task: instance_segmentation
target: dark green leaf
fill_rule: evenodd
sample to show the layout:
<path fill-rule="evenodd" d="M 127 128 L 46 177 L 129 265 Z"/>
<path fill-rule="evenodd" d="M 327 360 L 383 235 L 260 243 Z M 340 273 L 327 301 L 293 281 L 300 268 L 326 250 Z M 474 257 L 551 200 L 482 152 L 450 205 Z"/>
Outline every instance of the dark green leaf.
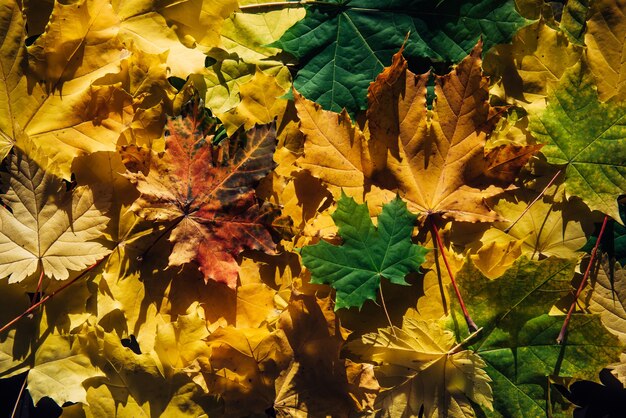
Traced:
<path fill-rule="evenodd" d="M 426 58 L 436 61 L 458 62 L 468 54 L 482 35 L 486 52 L 494 44 L 509 42 L 513 34 L 528 21 L 519 15 L 512 0 L 434 1 L 412 0 L 334 0 L 325 5 L 312 5 L 307 7 L 306 17 L 291 28 L 274 44 L 297 57 L 303 65 L 294 81 L 294 87 L 307 98 L 320 104 L 326 109 L 339 112 L 345 107 L 351 115 L 360 109 L 365 109 L 367 88 L 384 67 L 390 64 L 392 55 L 399 50 L 410 31 L 410 38 L 406 44 L 404 53 L 407 58 Z"/>
<path fill-rule="evenodd" d="M 314 245 L 302 248 L 301 252 L 303 263 L 312 273 L 311 282 L 320 284 L 324 283 L 331 284 L 337 291 L 336 304 L 335 309 L 346 307 L 361 307 L 367 299 L 375 300 L 382 276 L 395 284 L 408 285 L 404 279 L 409 272 L 417 271 L 424 260 L 426 249 L 412 243 L 411 237 L 416 216 L 407 211 L 406 204 L 399 197 L 384 206 L 378 220 L 378 229 L 373 224 L 366 204 L 358 205 L 355 201 L 344 194 L 338 203 L 338 207 L 332 216 L 339 229 L 339 234 L 343 239 L 343 245 L 336 246 L 324 241 Z"/>

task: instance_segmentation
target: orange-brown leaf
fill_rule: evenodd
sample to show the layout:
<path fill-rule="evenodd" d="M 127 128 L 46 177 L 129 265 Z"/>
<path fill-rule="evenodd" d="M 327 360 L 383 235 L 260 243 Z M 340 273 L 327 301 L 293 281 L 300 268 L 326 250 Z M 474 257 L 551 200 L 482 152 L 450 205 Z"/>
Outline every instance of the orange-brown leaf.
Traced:
<path fill-rule="evenodd" d="M 161 158 L 153 155 L 150 161 L 150 172 L 146 175 L 141 172 L 125 174 L 136 184 L 141 194 L 132 209 L 147 220 L 172 222 L 169 240 L 175 244 L 168 261 L 170 266 L 177 266 L 194 260 L 198 263 L 206 282 L 210 279 L 236 287 L 238 267 L 235 258 L 244 249 L 260 250 L 271 253 L 276 248 L 271 235 L 271 224 L 276 215 L 276 209 L 268 203 L 259 203 L 254 190 L 255 185 L 273 168 L 272 154 L 275 148 L 275 129 L 273 125 L 257 126 L 246 133 L 245 138 L 234 136 L 216 145 L 212 143 L 215 124 L 196 100 L 183 109 L 182 115 L 168 121 L 166 139 L 166 150 Z"/>

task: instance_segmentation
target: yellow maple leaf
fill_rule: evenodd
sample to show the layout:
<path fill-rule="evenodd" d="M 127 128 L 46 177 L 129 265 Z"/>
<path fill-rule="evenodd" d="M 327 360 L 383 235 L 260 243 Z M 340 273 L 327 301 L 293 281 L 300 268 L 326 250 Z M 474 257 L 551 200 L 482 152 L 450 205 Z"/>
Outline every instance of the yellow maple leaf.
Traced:
<path fill-rule="evenodd" d="M 612 99 L 618 101 L 626 99 L 626 61 L 622 58 L 626 52 L 626 2 L 613 0 L 599 0 L 591 3 L 590 16 L 586 24 L 587 28 L 585 36 L 585 41 L 589 68 L 594 75 L 597 83 L 599 99 L 605 101 Z"/>
<path fill-rule="evenodd" d="M 309 171 L 313 176 L 320 179 L 337 200 L 341 197 L 342 189 L 349 196 L 354 197 L 359 202 L 363 201 L 364 190 L 373 170 L 367 139 L 361 131 L 358 126 L 352 125 L 350 118 L 345 110 L 340 114 L 322 109 L 320 105 L 306 99 L 298 93 L 294 92 L 295 102 L 301 125 L 300 129 L 305 135 L 304 150 L 304 155 L 296 161 L 298 166 Z"/>
<path fill-rule="evenodd" d="M 15 45 L 16 51 L 7 57 L 12 63 L 9 73 L 4 75 L 0 88 L 6 98 L 6 105 L 0 107 L 0 130 L 14 140 L 19 139 L 23 130 L 46 155 L 55 155 L 57 173 L 69 180 L 72 159 L 78 155 L 98 151 L 114 151 L 119 134 L 133 118 L 132 97 L 119 86 L 95 82 L 104 79 L 108 73 L 117 73 L 126 54 L 116 40 L 118 21 L 107 0 L 84 0 L 70 4 L 56 3 L 52 15 L 53 20 L 44 33 L 26 50 L 23 43 L 24 36 L 23 25 L 12 33 L 12 39 L 19 38 L 22 42 Z M 12 14 L 3 16 L 12 22 L 11 26 L 20 25 L 19 8 L 14 2 Z M 76 20 L 69 29 L 61 28 L 62 22 Z M 82 59 L 84 54 L 90 59 Z"/>
<path fill-rule="evenodd" d="M 61 189 L 65 187 L 62 182 L 18 150 L 10 157 L 9 174 L 3 174 L 4 193 L 1 198 L 11 210 L 0 206 L 0 254 L 2 254 L 0 266 L 0 277 L 8 276 L 11 283 L 21 281 L 41 268 L 45 276 L 61 280 L 68 278 L 69 272 L 83 269 L 111 252 L 95 240 L 102 235 L 108 221 L 104 213 L 108 206 L 107 195 L 103 190 L 98 192 L 86 187 L 78 187 L 69 194 Z"/>
<path fill-rule="evenodd" d="M 172 75 L 184 79 L 190 74 L 200 72 L 205 67 L 206 52 L 213 47 L 218 47 L 220 28 L 224 21 L 237 7 L 237 2 L 233 0 L 205 0 L 197 1 L 185 0 L 181 1 L 171 0 L 162 1 L 148 0 L 144 1 L 124 0 L 115 1 L 114 9 L 120 20 L 120 37 L 124 43 L 135 42 L 139 48 L 149 53 L 158 54 L 168 51 L 167 63 Z"/>
<path fill-rule="evenodd" d="M 232 53 L 236 53 L 239 57 L 249 63 L 257 63 L 261 61 L 267 61 L 281 52 L 279 48 L 268 46 L 282 37 L 283 33 L 306 15 L 305 8 L 263 8 L 264 4 L 271 2 L 267 0 L 240 0 L 238 10 L 225 20 L 220 32 L 222 48 Z M 277 60 L 276 65 L 281 62 Z"/>
<path fill-rule="evenodd" d="M 456 346 L 452 332 L 443 330 L 436 321 L 426 321 L 405 317 L 401 328 L 389 328 L 379 329 L 377 333 L 363 334 L 361 345 L 353 344 L 350 349 L 358 353 L 365 359 L 375 362 L 375 373 L 383 389 L 376 400 L 376 407 L 381 409 L 381 417 L 417 416 L 423 406 L 424 417 L 455 416 L 475 417 L 470 400 L 492 410 L 492 392 L 489 384 L 491 380 L 484 369 L 486 364 L 478 355 L 468 350 L 461 350 Z"/>
<path fill-rule="evenodd" d="M 68 335 L 53 334 L 47 337 L 37 350 L 34 357 L 34 366 L 28 372 L 28 391 L 36 404 L 44 396 L 50 397 L 61 406 L 66 402 L 80 402 L 85 403 L 87 393 L 83 383 L 87 379 L 105 375 L 100 369 L 93 365 L 87 353 L 77 340 Z"/>
<path fill-rule="evenodd" d="M 609 256 L 603 255 L 601 262 L 601 266 L 595 276 L 592 280 L 590 289 L 587 291 L 588 295 L 584 300 L 589 300 L 589 310 L 593 313 L 599 314 L 602 322 L 607 329 L 612 333 L 617 336 L 622 344 L 626 344 L 626 275 L 622 267 L 617 263 L 612 265 Z M 626 349 L 621 356 L 620 363 L 614 364 L 609 367 L 622 383 L 626 385 Z"/>
<path fill-rule="evenodd" d="M 481 71 L 481 43 L 447 75 L 435 77 L 435 89 L 436 99 L 431 117 L 426 107 L 426 89 L 429 73 L 417 76 L 408 70 L 408 65 L 400 52 L 395 55 L 391 66 L 385 69 L 370 87 L 368 97 L 369 106 L 367 114 L 373 147 L 384 150 L 388 148 L 387 166 L 397 180 L 400 195 L 408 201 L 409 209 L 422 215 L 437 214 L 449 219 L 472 222 L 497 220 L 498 216 L 485 203 L 485 199 L 503 192 L 503 188 L 494 185 L 482 184 L 480 177 L 485 167 L 484 146 L 487 135 L 498 120 L 497 111 L 488 104 L 488 83 Z M 381 151 L 371 153 L 380 159 Z M 375 162 L 376 167 L 382 164 Z"/>
<path fill-rule="evenodd" d="M 292 356 L 292 352 L 283 330 L 270 331 L 265 328 L 237 328 L 230 327 L 217 329 L 209 336 L 208 343 L 211 349 L 211 355 L 208 365 L 203 365 L 202 371 L 210 393 L 218 394 L 223 397 L 226 402 L 226 414 L 235 416 L 248 415 L 254 412 L 262 412 L 273 405 L 274 397 L 274 381 L 282 369 L 286 368 Z"/>
<path fill-rule="evenodd" d="M 497 46 L 486 54 L 484 65 L 485 72 L 497 79 L 497 83 L 493 86 L 491 92 L 508 100 L 514 100 L 518 104 L 526 108 L 530 106 L 546 106 L 543 100 L 547 96 L 549 88 L 554 86 L 562 76 L 566 69 L 577 63 L 581 55 L 581 49 L 571 44 L 564 33 L 547 25 L 542 18 L 537 22 L 523 28 L 513 37 L 511 44 Z"/>
<path fill-rule="evenodd" d="M 277 116 L 281 116 L 285 111 L 287 107 L 287 100 L 281 98 L 287 91 L 277 83 L 275 77 L 269 76 L 257 69 L 253 77 L 239 88 L 240 102 L 236 107 L 225 113 L 218 113 L 217 115 L 224 124 L 229 135 L 230 135 L 242 125 L 246 131 L 250 129 L 256 124 L 266 124 L 273 121 Z"/>
<path fill-rule="evenodd" d="M 585 216 L 576 215 L 589 211 L 580 201 L 563 202 L 546 197 L 534 203 L 529 209 L 510 230 L 506 230 L 522 213 L 526 208 L 531 197 L 518 196 L 512 199 L 502 199 L 494 206 L 494 210 L 509 222 L 495 222 L 493 227 L 487 230 L 480 240 L 483 245 L 493 242 L 498 242 L 504 245 L 509 242 L 522 241 L 521 252 L 532 258 L 547 256 L 556 256 L 562 258 L 570 258 L 577 257 L 587 240 L 587 236 L 593 230 L 591 215 Z"/>

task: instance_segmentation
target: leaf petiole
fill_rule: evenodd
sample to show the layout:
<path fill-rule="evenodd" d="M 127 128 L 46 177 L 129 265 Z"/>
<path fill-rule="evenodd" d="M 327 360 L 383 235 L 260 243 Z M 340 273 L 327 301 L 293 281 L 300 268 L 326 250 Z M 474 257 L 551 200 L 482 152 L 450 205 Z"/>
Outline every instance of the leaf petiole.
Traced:
<path fill-rule="evenodd" d="M 559 335 L 557 339 L 557 343 L 560 344 L 564 341 L 569 323 L 574 309 L 579 297 L 583 290 L 586 285 L 595 257 L 609 218 L 609 216 L 605 215 L 602 226 L 597 238 L 596 243 L 592 251 L 588 265 L 586 269 L 582 280 L 578 288 L 573 301 L 569 309 Z"/>
<path fill-rule="evenodd" d="M 454 354 L 458 352 L 463 348 L 472 340 L 477 336 L 478 336 L 483 329 L 483 327 L 480 327 L 469 335 L 463 340 L 449 350 L 447 354 L 450 355 Z"/>
<path fill-rule="evenodd" d="M 398 338 L 395 332 L 395 327 L 394 327 L 387 309 L 382 289 L 382 283 L 380 283 L 379 286 L 379 291 L 381 299 L 382 306 L 387 319 L 391 329 L 394 336 L 394 337 Z"/>
<path fill-rule="evenodd" d="M 435 239 L 436 244 L 436 248 L 440 251 L 449 275 L 452 284 L 461 308 L 463 312 L 470 333 L 474 333 L 479 329 L 472 319 L 466 307 L 455 280 L 454 275 L 448 262 L 439 232 L 437 227 L 431 217 L 429 217 L 431 228 L 432 234 Z"/>
<path fill-rule="evenodd" d="M 553 177 L 536 198 L 531 202 L 527 206 L 513 223 L 504 230 L 505 233 L 509 233 L 509 232 L 518 222 L 530 209 L 545 193 L 550 186 L 551 186 L 561 173 L 562 171 L 560 168 Z"/>
<path fill-rule="evenodd" d="M 312 5 L 323 6 L 332 6 L 337 7 L 341 6 L 340 4 L 331 2 L 319 1 L 310 1 L 305 0 L 301 1 L 280 1 L 257 4 L 239 5 L 239 11 L 246 13 L 257 13 L 261 12 L 266 9 L 272 10 L 275 9 L 300 8 L 306 6 Z"/>
<path fill-rule="evenodd" d="M 42 298 L 38 302 L 34 303 L 26 310 L 6 324 L 0 328 L 0 334 L 6 330 L 19 321 L 19 320 L 28 315 L 46 302 L 53 297 L 77 281 L 82 278 L 90 271 L 99 265 L 105 260 L 107 260 L 109 256 L 107 255 L 83 271 L 83 272 L 73 279 L 72 279 L 48 295 Z"/>

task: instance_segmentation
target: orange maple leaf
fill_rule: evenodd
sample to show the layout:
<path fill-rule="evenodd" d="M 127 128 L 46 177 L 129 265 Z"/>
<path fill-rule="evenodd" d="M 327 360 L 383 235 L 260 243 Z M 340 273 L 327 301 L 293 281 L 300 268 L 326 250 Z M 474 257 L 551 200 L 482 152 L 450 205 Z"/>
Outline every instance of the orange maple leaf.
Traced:
<path fill-rule="evenodd" d="M 210 279 L 227 284 L 231 288 L 236 287 L 238 267 L 235 257 L 246 248 L 273 253 L 275 248 L 271 233 L 271 224 L 277 213 L 276 208 L 267 202 L 259 203 L 254 188 L 260 179 L 266 176 L 273 167 L 273 153 L 277 142 L 274 124 L 254 127 L 244 135 L 236 135 L 217 144 L 212 143 L 216 124 L 197 100 L 192 100 L 183 110 L 181 115 L 168 120 L 166 138 L 166 149 L 161 158 L 155 155 L 150 158 L 148 174 L 127 172 L 126 177 L 136 184 L 141 195 L 131 208 L 146 220 L 171 221 L 169 240 L 174 243 L 168 266 L 177 266 L 195 260 L 203 274 L 206 282 Z"/>
<path fill-rule="evenodd" d="M 488 80 L 481 72 L 481 61 L 482 43 L 479 42 L 472 52 L 447 75 L 433 75 L 436 98 L 431 113 L 426 107 L 427 83 L 432 74 L 415 75 L 410 71 L 401 51 L 394 55 L 392 65 L 384 70 L 370 86 L 368 97 L 369 105 L 367 116 L 374 149 L 377 154 L 388 151 L 387 166 L 397 180 L 401 196 L 408 201 L 409 209 L 422 215 L 437 214 L 445 218 L 473 222 L 490 222 L 499 218 L 485 203 L 485 199 L 503 192 L 503 188 L 485 181 L 483 175 L 489 161 L 485 157 L 484 148 L 486 139 L 493 129 L 503 109 L 494 108 L 489 105 Z"/>

